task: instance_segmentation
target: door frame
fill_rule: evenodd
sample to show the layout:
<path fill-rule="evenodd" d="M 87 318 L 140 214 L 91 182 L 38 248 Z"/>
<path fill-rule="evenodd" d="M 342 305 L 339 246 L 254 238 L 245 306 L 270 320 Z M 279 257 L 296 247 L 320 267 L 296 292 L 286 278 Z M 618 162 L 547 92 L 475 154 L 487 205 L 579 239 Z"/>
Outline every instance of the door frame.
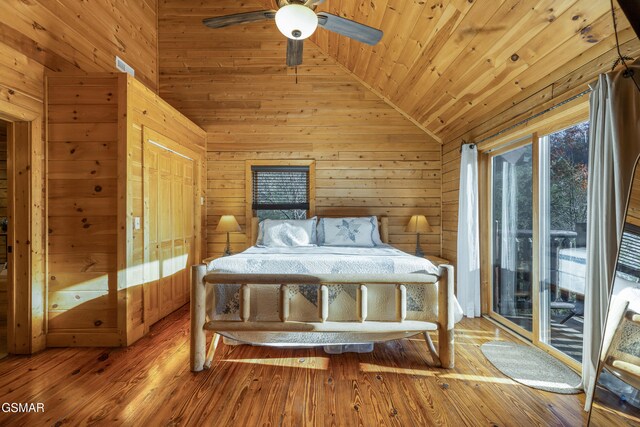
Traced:
<path fill-rule="evenodd" d="M 46 346 L 47 305 L 46 278 L 46 186 L 45 178 L 46 158 L 42 127 L 43 123 L 42 104 L 38 103 L 38 111 L 3 100 L 0 103 L 0 119 L 8 122 L 7 131 L 7 150 L 8 212 L 9 224 L 7 239 L 7 248 L 11 247 L 11 252 L 7 254 L 8 265 L 7 288 L 8 309 L 7 318 L 7 344 L 8 352 L 14 354 L 30 354 L 43 350 Z"/>
<path fill-rule="evenodd" d="M 537 345 L 539 333 L 538 326 L 539 318 L 538 307 L 539 273 L 539 258 L 536 250 L 537 246 L 539 227 L 537 200 L 538 194 L 538 179 L 539 157 L 537 153 L 539 141 L 536 132 L 528 136 L 516 140 L 504 146 L 481 153 L 481 162 L 480 167 L 483 180 L 487 183 L 484 208 L 482 214 L 487 237 L 483 241 L 484 247 L 482 251 L 481 261 L 483 282 L 487 283 L 486 289 L 487 311 L 490 317 Z M 493 306 L 494 291 L 493 286 L 492 263 L 493 245 L 492 232 L 493 228 L 492 219 L 493 194 L 491 189 L 492 181 L 492 162 L 493 158 L 504 153 L 527 146 L 531 144 L 532 154 L 532 209 L 532 270 L 531 274 L 532 316 L 532 331 L 527 330 L 494 311 Z"/>
<path fill-rule="evenodd" d="M 487 304 L 482 306 L 488 316 L 513 332 L 524 337 L 535 346 L 550 354 L 576 371 L 581 369 L 582 364 L 551 345 L 540 340 L 540 312 L 541 308 L 540 293 L 540 249 L 539 244 L 540 226 L 539 222 L 540 200 L 540 148 L 540 135 L 544 136 L 575 125 L 589 119 L 589 102 L 580 100 L 558 109 L 557 113 L 539 123 L 534 123 L 515 134 L 505 135 L 479 148 L 479 178 L 486 193 L 480 197 L 481 249 L 481 283 L 485 284 L 481 298 Z M 491 218 L 492 198 L 491 183 L 492 185 L 491 161 L 494 156 L 519 148 L 532 143 L 533 167 L 532 187 L 533 195 L 533 224 L 532 237 L 533 241 L 532 278 L 532 332 L 528 331 L 493 311 L 493 281 L 491 259 L 493 249 L 491 234 L 492 227 Z M 523 137 L 525 129 L 529 133 Z"/>

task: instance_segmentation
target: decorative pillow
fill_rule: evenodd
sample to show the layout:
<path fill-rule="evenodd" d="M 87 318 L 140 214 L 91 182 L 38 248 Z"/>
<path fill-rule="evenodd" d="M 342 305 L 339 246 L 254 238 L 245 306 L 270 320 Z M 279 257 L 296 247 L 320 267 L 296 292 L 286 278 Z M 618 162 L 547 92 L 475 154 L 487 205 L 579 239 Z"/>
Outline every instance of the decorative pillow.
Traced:
<path fill-rule="evenodd" d="M 357 217 L 341 218 L 337 218 L 331 219 L 336 221 L 339 220 L 356 220 L 367 221 L 371 223 L 372 227 L 371 234 L 371 239 L 374 245 L 366 245 L 369 246 L 385 246 L 381 239 L 378 225 L 378 221 L 376 216 L 371 216 L 369 217 Z M 325 242 L 325 235 L 324 231 L 325 227 L 324 221 L 331 218 L 321 218 L 318 223 L 317 238 L 317 244 L 322 245 L 333 246 Z M 354 246 L 356 245 L 350 244 L 344 246 Z M 332 245 L 337 246 L 339 245 Z"/>
<path fill-rule="evenodd" d="M 371 247 L 376 246 L 373 236 L 376 229 L 375 225 L 377 224 L 375 217 L 365 217 L 361 218 L 322 218 L 322 226 L 324 237 L 323 245 L 328 246 L 341 246 L 364 247 Z"/>
<path fill-rule="evenodd" d="M 305 220 L 276 220 L 266 219 L 260 223 L 259 236 L 256 246 L 281 247 L 310 246 L 315 246 L 316 242 L 316 226 L 317 218 L 315 217 Z"/>

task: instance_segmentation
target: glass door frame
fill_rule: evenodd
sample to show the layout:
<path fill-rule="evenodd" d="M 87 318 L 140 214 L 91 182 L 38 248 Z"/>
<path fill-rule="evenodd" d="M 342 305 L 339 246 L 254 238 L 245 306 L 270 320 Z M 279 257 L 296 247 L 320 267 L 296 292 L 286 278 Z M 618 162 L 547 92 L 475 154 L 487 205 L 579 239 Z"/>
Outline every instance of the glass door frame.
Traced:
<path fill-rule="evenodd" d="M 537 250 L 538 244 L 538 224 L 537 209 L 538 185 L 537 181 L 538 173 L 538 143 L 537 133 L 521 138 L 495 149 L 489 150 L 481 153 L 480 167 L 482 178 L 487 194 L 482 199 L 484 205 L 481 209 L 481 222 L 484 226 L 484 238 L 481 239 L 484 246 L 481 257 L 481 281 L 487 284 L 486 289 L 487 312 L 491 318 L 534 343 L 538 334 L 539 312 L 536 308 L 538 304 L 539 280 L 539 262 Z M 492 234 L 493 229 L 492 212 L 493 201 L 492 182 L 493 175 L 492 164 L 495 157 L 513 150 L 528 146 L 532 146 L 532 177 L 533 189 L 532 238 L 533 255 L 532 264 L 532 332 L 494 311 L 493 302 L 494 296 L 492 266 L 493 252 L 494 248 Z"/>
<path fill-rule="evenodd" d="M 541 255 L 544 248 L 540 248 L 540 211 L 541 207 L 540 190 L 541 163 L 540 152 L 541 139 L 536 131 L 526 136 L 519 138 L 498 147 L 484 150 L 480 150 L 479 162 L 480 188 L 485 189 L 486 194 L 480 197 L 481 251 L 481 280 L 484 290 L 482 296 L 485 302 L 483 306 L 483 312 L 488 313 L 488 317 L 528 340 L 535 346 L 545 351 L 577 371 L 581 370 L 581 364 L 569 356 L 541 340 L 540 319 L 543 306 L 547 306 L 541 299 L 540 267 Z M 492 184 L 493 173 L 492 169 L 493 159 L 497 156 L 513 150 L 527 146 L 531 144 L 532 150 L 532 261 L 532 328 L 531 332 L 496 312 L 493 307 L 494 287 L 492 271 L 493 245 L 492 233 L 493 229 L 492 216 L 493 197 Z"/>

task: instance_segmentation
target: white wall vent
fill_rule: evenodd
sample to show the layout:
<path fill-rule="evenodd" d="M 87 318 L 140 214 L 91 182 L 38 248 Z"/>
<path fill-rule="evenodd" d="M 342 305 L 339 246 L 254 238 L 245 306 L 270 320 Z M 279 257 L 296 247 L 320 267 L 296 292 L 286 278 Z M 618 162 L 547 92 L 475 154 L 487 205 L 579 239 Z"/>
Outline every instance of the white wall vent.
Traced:
<path fill-rule="evenodd" d="M 121 71 L 130 74 L 131 76 L 135 76 L 135 70 L 128 64 L 123 60 L 120 57 L 116 56 L 115 61 L 116 68 Z"/>

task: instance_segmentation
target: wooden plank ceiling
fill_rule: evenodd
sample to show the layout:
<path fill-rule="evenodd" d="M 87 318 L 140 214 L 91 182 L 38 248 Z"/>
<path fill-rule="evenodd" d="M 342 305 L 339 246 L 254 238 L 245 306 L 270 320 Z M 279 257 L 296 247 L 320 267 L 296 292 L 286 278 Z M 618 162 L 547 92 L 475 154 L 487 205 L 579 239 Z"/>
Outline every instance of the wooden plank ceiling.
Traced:
<path fill-rule="evenodd" d="M 371 47 L 322 29 L 317 30 L 310 40 L 385 98 L 443 141 L 462 135 L 467 130 L 485 122 L 499 112 L 541 90 L 550 74 L 562 68 L 576 69 L 614 47 L 613 32 L 609 0 L 327 0 L 317 8 L 384 30 L 384 36 L 378 45 Z M 621 44 L 636 39 L 625 17 L 618 9 L 618 27 Z M 264 7 L 275 8 L 275 0 L 260 0 Z"/>

